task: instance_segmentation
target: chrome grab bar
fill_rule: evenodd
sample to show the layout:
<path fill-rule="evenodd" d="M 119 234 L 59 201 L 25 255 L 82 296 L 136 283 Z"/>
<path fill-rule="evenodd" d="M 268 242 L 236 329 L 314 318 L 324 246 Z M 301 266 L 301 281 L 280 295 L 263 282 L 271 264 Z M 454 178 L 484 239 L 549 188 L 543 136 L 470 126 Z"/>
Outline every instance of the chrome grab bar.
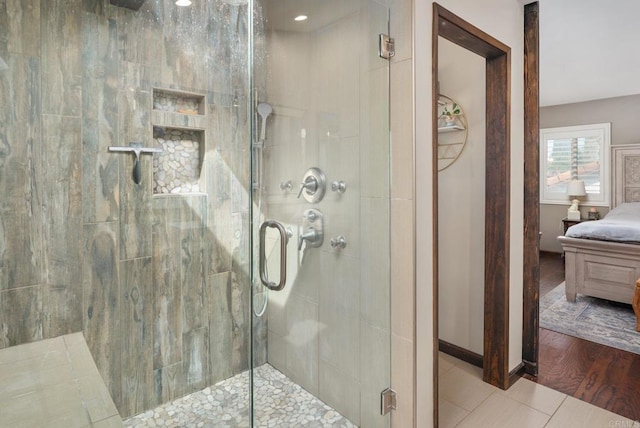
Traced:
<path fill-rule="evenodd" d="M 259 235 L 259 267 L 261 283 L 270 290 L 278 291 L 284 289 L 286 282 L 286 267 L 287 251 L 288 235 L 283 225 L 277 221 L 271 220 L 265 220 L 260 228 Z M 268 280 L 267 274 L 266 257 L 265 245 L 266 229 L 270 227 L 278 229 L 280 236 L 280 276 L 279 281 L 277 284 Z"/>

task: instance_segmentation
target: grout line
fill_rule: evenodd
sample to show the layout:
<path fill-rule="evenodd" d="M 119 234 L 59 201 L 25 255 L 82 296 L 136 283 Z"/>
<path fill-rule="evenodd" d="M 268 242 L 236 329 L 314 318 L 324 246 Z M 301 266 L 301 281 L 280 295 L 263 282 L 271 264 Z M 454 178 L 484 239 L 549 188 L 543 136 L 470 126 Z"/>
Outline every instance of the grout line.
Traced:
<path fill-rule="evenodd" d="M 545 424 L 543 428 L 547 426 L 552 420 L 555 415 L 557 414 L 561 407 L 562 407 L 569 396 L 565 394 L 565 396 L 561 403 L 560 404 L 549 418 L 549 420 Z"/>

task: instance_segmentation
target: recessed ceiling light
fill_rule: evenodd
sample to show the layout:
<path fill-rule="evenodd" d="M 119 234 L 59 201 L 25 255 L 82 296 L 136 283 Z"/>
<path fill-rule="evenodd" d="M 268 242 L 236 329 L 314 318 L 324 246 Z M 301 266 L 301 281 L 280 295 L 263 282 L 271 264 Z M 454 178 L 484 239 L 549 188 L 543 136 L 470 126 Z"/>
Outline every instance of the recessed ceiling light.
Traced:
<path fill-rule="evenodd" d="M 183 6 L 181 7 L 189 6 L 192 4 L 191 0 L 178 0 L 174 3 L 178 6 Z"/>
<path fill-rule="evenodd" d="M 299 15 L 294 18 L 295 21 L 304 21 L 308 19 L 308 16 L 304 15 Z"/>

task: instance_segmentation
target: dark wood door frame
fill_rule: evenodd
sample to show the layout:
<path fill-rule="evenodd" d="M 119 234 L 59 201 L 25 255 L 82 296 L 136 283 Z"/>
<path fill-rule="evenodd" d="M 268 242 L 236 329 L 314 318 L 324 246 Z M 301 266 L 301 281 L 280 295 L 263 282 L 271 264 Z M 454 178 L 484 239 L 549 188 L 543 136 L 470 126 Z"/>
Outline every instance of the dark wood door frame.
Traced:
<path fill-rule="evenodd" d="M 434 394 L 437 402 L 438 296 L 438 202 L 437 141 L 438 52 L 438 36 L 442 37 L 486 59 L 486 133 L 485 222 L 484 333 L 483 369 L 483 381 L 506 390 L 510 384 L 508 353 L 509 347 L 509 285 L 510 243 L 510 163 L 511 59 L 509 47 L 434 2 L 433 9 L 432 61 L 433 154 L 434 234 L 434 322 L 434 343 L 436 367 L 434 375 Z"/>
<path fill-rule="evenodd" d="M 523 360 L 526 372 L 536 377 L 538 370 L 539 334 L 539 284 L 540 280 L 539 265 L 539 233 L 540 225 L 539 182 L 540 176 L 539 149 L 539 6 L 537 2 L 525 5 L 524 14 L 524 167 L 524 242 L 523 279 Z"/>

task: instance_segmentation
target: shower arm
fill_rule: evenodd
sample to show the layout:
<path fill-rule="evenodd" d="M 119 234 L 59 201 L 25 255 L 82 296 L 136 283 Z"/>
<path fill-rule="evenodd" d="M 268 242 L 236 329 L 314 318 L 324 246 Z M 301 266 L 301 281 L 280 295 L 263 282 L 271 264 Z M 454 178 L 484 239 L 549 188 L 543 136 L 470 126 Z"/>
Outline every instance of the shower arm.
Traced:
<path fill-rule="evenodd" d="M 142 176 L 141 172 L 140 159 L 140 154 L 145 153 L 162 153 L 163 149 L 159 148 L 147 147 L 143 147 L 141 142 L 131 142 L 129 146 L 111 146 L 107 149 L 111 152 L 133 152 L 135 155 L 135 161 L 133 171 L 133 179 L 136 184 L 140 184 Z"/>

